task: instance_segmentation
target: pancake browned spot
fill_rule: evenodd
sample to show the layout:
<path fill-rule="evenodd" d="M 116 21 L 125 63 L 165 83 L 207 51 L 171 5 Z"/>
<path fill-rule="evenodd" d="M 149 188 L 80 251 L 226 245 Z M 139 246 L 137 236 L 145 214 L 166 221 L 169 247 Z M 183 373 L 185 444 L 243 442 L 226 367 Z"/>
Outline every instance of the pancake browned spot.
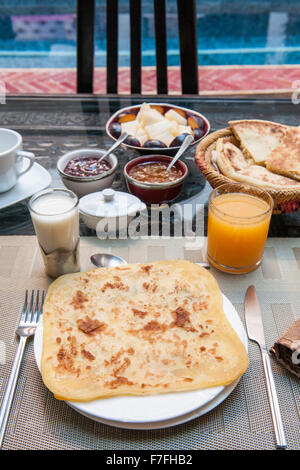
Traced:
<path fill-rule="evenodd" d="M 102 331 L 106 328 L 106 324 L 104 322 L 100 322 L 96 319 L 91 319 L 87 314 L 85 317 L 77 320 L 77 324 L 79 329 L 88 335 L 94 332 L 95 331 L 100 332 L 98 331 Z"/>
<path fill-rule="evenodd" d="M 75 309 L 79 309 L 83 308 L 83 304 L 88 301 L 88 298 L 82 291 L 78 290 L 77 289 L 76 293 L 71 302 L 71 304 Z"/>
<path fill-rule="evenodd" d="M 134 308 L 132 308 L 133 313 L 134 315 L 142 318 L 146 316 L 147 314 L 147 312 Z"/>
<path fill-rule="evenodd" d="M 178 307 L 175 311 L 172 312 L 172 314 L 175 319 L 171 326 L 173 326 L 185 329 L 187 331 L 191 332 L 195 332 L 198 330 L 192 326 L 190 318 L 190 313 L 182 307 Z"/>
<path fill-rule="evenodd" d="M 152 265 L 142 265 L 141 267 L 141 271 L 144 273 L 149 274 L 151 269 L 152 269 Z"/>
<path fill-rule="evenodd" d="M 154 320 L 149 322 L 142 328 L 146 331 L 152 332 L 161 331 L 162 327 L 159 322 L 158 322 Z"/>
<path fill-rule="evenodd" d="M 61 347 L 58 352 L 57 354 L 58 366 L 66 370 L 66 371 L 73 372 L 75 371 L 74 364 L 74 357 L 75 355 L 71 353 L 73 352 L 67 350 L 63 347 Z"/>
<path fill-rule="evenodd" d="M 123 290 L 128 291 L 129 289 L 128 285 L 127 285 L 120 281 L 116 281 L 114 282 L 106 282 L 102 288 L 101 287 L 101 292 L 103 292 L 103 293 L 108 289 L 112 289 Z"/>
<path fill-rule="evenodd" d="M 95 360 L 95 356 L 91 353 L 88 351 L 84 349 L 83 350 L 82 348 L 81 353 L 84 357 L 90 361 L 91 361 Z"/>
<path fill-rule="evenodd" d="M 113 375 L 117 377 L 118 376 L 124 373 L 126 369 L 131 363 L 130 359 L 127 357 L 126 356 L 123 360 L 123 361 L 120 366 L 116 368 L 113 372 Z"/>
<path fill-rule="evenodd" d="M 134 383 L 126 378 L 127 377 L 119 376 L 109 382 L 105 382 L 105 384 L 104 385 L 112 389 L 116 389 L 120 386 L 122 385 L 126 385 L 130 386 L 134 385 Z"/>

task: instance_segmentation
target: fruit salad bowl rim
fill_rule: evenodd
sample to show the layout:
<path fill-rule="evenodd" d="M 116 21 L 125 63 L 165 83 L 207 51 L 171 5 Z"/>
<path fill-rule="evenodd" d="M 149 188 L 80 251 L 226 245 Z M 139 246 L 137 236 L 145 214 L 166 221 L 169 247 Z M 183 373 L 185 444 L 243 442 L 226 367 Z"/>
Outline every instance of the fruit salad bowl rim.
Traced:
<path fill-rule="evenodd" d="M 211 128 L 210 123 L 207 117 L 197 111 L 177 105 L 173 105 L 169 103 L 161 102 L 146 102 L 150 106 L 159 106 L 168 107 L 175 110 L 180 109 L 192 115 L 196 116 L 204 121 L 206 128 L 204 135 L 190 144 L 190 148 L 191 147 L 197 144 L 204 138 L 209 134 Z M 123 142 L 122 146 L 126 149 L 131 149 L 136 151 L 140 153 L 148 153 L 146 154 L 157 153 L 167 155 L 168 153 L 173 154 L 180 148 L 180 145 L 171 147 L 165 147 L 161 148 L 157 147 L 149 148 L 141 146 L 140 147 L 134 146 Z M 111 116 L 107 122 L 105 127 L 107 135 L 115 141 L 118 139 L 112 135 L 109 129 L 112 123 L 116 121 L 117 116 L 126 112 L 126 111 L 140 109 L 143 103 L 140 104 L 132 105 L 122 108 L 117 111 Z"/>

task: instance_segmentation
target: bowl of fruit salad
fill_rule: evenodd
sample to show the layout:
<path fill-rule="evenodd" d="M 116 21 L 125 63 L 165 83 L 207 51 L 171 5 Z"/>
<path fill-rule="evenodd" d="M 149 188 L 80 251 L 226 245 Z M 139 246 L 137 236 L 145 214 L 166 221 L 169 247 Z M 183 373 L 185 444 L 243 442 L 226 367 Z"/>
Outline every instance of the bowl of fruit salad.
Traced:
<path fill-rule="evenodd" d="M 210 124 L 206 117 L 199 113 L 183 107 L 162 103 L 143 103 L 143 104 L 126 107 L 116 112 L 109 120 L 106 125 L 106 132 L 112 139 L 117 140 L 122 132 L 127 132 L 128 136 L 122 145 L 126 148 L 134 150 L 141 154 L 156 154 L 174 155 L 181 145 L 187 134 L 193 135 L 195 141 L 190 145 L 195 145 L 210 132 Z"/>

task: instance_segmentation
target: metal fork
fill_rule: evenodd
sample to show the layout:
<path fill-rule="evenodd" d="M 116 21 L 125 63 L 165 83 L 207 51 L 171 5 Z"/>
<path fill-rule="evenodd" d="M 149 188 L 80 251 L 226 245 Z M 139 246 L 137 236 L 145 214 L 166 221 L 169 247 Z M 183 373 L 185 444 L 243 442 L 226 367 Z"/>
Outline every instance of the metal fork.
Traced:
<path fill-rule="evenodd" d="M 39 289 L 36 294 L 34 290 L 31 291 L 30 301 L 29 298 L 29 293 L 26 289 L 24 305 L 22 310 L 20 322 L 18 327 L 16 333 L 20 338 L 18 349 L 16 354 L 11 372 L 0 410 L 0 448 L 1 448 L 9 415 L 10 410 L 14 395 L 19 373 L 21 363 L 25 347 L 28 337 L 34 335 L 35 333 L 42 310 L 45 297 L 45 291 L 43 290 L 41 295 Z"/>

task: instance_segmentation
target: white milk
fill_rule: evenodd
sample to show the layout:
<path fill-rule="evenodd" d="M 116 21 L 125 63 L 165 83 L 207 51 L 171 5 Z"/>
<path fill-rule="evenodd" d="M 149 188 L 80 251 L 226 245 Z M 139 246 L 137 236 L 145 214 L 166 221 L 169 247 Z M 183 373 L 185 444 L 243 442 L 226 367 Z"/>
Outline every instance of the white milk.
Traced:
<path fill-rule="evenodd" d="M 78 242 L 79 236 L 79 225 L 78 206 L 74 207 L 75 200 L 63 192 L 50 192 L 42 195 L 32 202 L 31 206 L 32 208 L 31 215 L 38 240 L 45 253 L 48 254 L 58 249 L 70 251 L 74 250 Z"/>

